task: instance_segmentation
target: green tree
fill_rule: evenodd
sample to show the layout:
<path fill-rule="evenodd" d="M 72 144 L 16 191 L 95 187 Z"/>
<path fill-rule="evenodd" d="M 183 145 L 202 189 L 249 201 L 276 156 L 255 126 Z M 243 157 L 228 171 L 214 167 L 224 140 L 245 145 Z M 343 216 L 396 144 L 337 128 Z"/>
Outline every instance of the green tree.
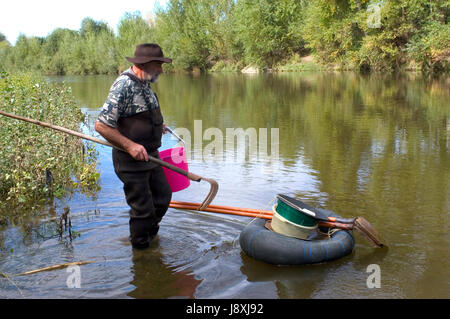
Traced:
<path fill-rule="evenodd" d="M 447 5 L 434 3 L 430 5 L 430 9 L 432 18 L 424 21 L 423 26 L 411 39 L 406 46 L 407 46 L 407 52 L 409 57 L 419 64 L 424 71 L 450 71 L 450 49 L 449 45 L 450 41 L 450 27 L 448 24 L 450 5 L 448 0 Z"/>
<path fill-rule="evenodd" d="M 101 33 L 106 31 L 106 32 L 110 31 L 108 26 L 105 22 L 101 21 L 96 21 L 89 17 L 83 19 L 81 24 L 80 35 L 84 38 L 86 38 L 90 36 L 97 36 Z"/>
<path fill-rule="evenodd" d="M 42 70 L 42 45 L 44 41 L 44 38 L 36 37 L 27 37 L 21 33 L 18 38 L 14 47 L 14 53 L 13 58 L 11 61 L 15 69 L 19 71 L 31 70 L 40 71 Z"/>
<path fill-rule="evenodd" d="M 60 74 L 73 73 L 74 66 L 80 62 L 73 59 L 73 51 L 75 44 L 80 42 L 80 37 L 78 32 L 69 29 L 57 28 L 45 38 L 43 45 L 43 63 L 44 67 L 43 69 L 45 74 Z"/>
<path fill-rule="evenodd" d="M 279 1 L 267 0 L 261 0 L 256 3 L 249 0 L 242 0 L 237 2 L 235 12 L 235 27 L 237 38 L 243 45 L 244 55 L 246 63 L 254 63 L 260 66 L 272 66 L 283 59 L 303 49 L 304 44 L 301 33 L 301 24 L 302 12 L 306 2 L 295 0 L 283 0 Z"/>
<path fill-rule="evenodd" d="M 7 40 L 5 35 L 4 34 L 0 32 L 0 71 L 4 69 L 5 69 L 5 64 L 8 64 L 8 61 L 7 61 L 10 56 L 11 48 L 10 44 Z"/>
<path fill-rule="evenodd" d="M 90 18 L 85 18 L 82 22 L 80 31 L 82 52 L 85 57 L 83 60 L 83 73 L 90 74 L 105 74 L 112 73 L 117 70 L 115 49 L 114 50 L 115 40 L 113 31 L 109 28 L 107 24 L 103 22 L 96 21 Z"/>
<path fill-rule="evenodd" d="M 439 1 L 417 0 L 412 1 L 390 0 L 383 1 L 351 0 L 312 0 L 309 4 L 306 13 L 303 31 L 303 36 L 308 46 L 322 62 L 346 67 L 380 71 L 395 70 L 408 66 L 411 57 L 424 67 L 432 60 L 433 53 L 439 65 L 448 57 L 447 47 L 449 42 L 448 21 L 449 1 Z M 378 15 L 379 25 L 369 23 L 374 14 Z"/>
<path fill-rule="evenodd" d="M 195 67 L 206 69 L 208 65 L 207 61 L 212 43 L 212 39 L 210 31 L 208 27 L 211 18 L 207 0 L 194 1 L 188 0 L 170 0 L 167 6 L 167 10 L 159 10 L 156 15 L 157 37 L 159 44 L 166 49 L 168 54 L 174 57 L 174 66 L 184 69 L 191 69 Z"/>
<path fill-rule="evenodd" d="M 156 15 L 156 37 L 157 41 L 174 59 L 173 67 L 177 68 L 191 70 L 197 68 L 204 70 L 209 69 L 220 60 L 235 61 L 240 60 L 240 49 L 237 41 L 232 19 L 235 6 L 234 0 L 201 0 L 197 1 L 187 0 L 170 0 L 166 9 L 158 8 Z"/>
<path fill-rule="evenodd" d="M 234 0 L 219 0 L 214 2 L 215 4 L 211 5 L 212 13 L 212 18 L 210 24 L 211 33 L 213 42 L 210 53 L 214 61 L 223 60 L 229 60 L 233 62 L 237 62 L 237 60 L 241 59 L 243 55 L 242 45 L 237 38 L 237 31 L 234 27 L 235 23 L 234 17 L 236 8 Z"/>
<path fill-rule="evenodd" d="M 115 48 L 116 52 L 115 56 L 117 65 L 120 73 L 131 65 L 125 59 L 126 56 L 133 56 L 136 45 L 143 43 L 154 42 L 154 31 L 147 21 L 143 19 L 139 11 L 132 13 L 126 13 L 119 22 L 118 29 L 118 35 Z"/>

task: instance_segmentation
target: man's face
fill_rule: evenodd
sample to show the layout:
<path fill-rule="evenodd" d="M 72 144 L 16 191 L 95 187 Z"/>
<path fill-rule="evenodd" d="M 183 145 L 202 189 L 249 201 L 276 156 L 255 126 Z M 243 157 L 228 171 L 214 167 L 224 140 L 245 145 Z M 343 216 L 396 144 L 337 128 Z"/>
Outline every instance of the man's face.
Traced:
<path fill-rule="evenodd" d="M 151 62 L 142 65 L 142 68 L 144 80 L 149 80 L 154 83 L 155 82 L 156 82 L 160 74 L 163 73 L 162 66 L 163 62 L 159 61 L 149 61 Z"/>

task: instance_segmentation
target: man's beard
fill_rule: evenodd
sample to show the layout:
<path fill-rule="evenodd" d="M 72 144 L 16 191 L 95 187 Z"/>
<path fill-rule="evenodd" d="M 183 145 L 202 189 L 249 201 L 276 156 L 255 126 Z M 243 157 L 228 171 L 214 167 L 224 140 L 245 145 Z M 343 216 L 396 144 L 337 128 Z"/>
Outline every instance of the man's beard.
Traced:
<path fill-rule="evenodd" d="M 151 73 L 148 73 L 144 71 L 143 73 L 143 77 L 145 81 L 150 81 L 152 83 L 156 83 L 159 77 L 159 74 L 161 73 L 156 73 L 152 75 Z"/>
<path fill-rule="evenodd" d="M 157 74 L 152 75 L 150 79 L 151 84 L 152 83 L 156 83 L 158 80 L 160 73 L 155 73 Z"/>

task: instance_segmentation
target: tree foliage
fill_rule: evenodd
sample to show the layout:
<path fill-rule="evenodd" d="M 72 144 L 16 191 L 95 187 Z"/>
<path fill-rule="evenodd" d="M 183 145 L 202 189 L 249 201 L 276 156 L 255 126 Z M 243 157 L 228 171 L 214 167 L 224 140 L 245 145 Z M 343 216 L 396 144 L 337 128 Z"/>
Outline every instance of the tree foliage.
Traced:
<path fill-rule="evenodd" d="M 382 71 L 399 69 L 407 66 L 412 62 L 416 63 L 423 69 L 436 68 L 449 69 L 448 43 L 450 43 L 448 19 L 450 1 L 439 1 L 417 0 L 412 1 L 390 0 L 379 1 L 355 0 L 312 0 L 309 5 L 303 33 L 308 46 L 324 63 L 335 64 L 345 67 L 366 69 Z M 373 19 L 378 20 L 378 24 L 373 24 Z"/>
<path fill-rule="evenodd" d="M 234 4 L 234 0 L 200 0 L 196 1 L 192 0 L 170 0 L 166 9 L 159 9 L 156 14 L 156 29 L 158 41 L 170 56 L 175 57 L 174 66 L 175 67 L 191 70 L 196 67 L 205 70 L 209 68 L 219 60 L 236 59 L 236 44 L 234 40 L 234 32 L 231 20 Z"/>
<path fill-rule="evenodd" d="M 252 0 L 242 0 L 237 3 L 235 22 L 236 34 L 244 49 L 244 58 L 247 63 L 254 63 L 260 66 L 272 66 L 281 60 L 299 51 L 303 48 L 303 41 L 301 33 L 301 25 L 302 11 L 305 5 L 302 1 L 294 0 L 283 0 L 279 1 L 265 0 L 258 1 L 257 5 Z"/>
<path fill-rule="evenodd" d="M 119 23 L 116 35 L 105 22 L 86 18 L 82 21 L 80 30 L 57 29 L 45 38 L 20 36 L 15 46 L 0 43 L 0 67 L 6 69 L 35 70 L 48 74 L 114 74 L 122 71 L 130 65 L 124 58 L 132 55 L 137 44 L 147 42 L 159 43 L 167 56 L 173 57 L 173 64 L 165 67 L 178 70 L 235 70 L 250 64 L 262 68 L 269 68 L 300 63 L 300 57 L 306 54 L 313 54 L 317 62 L 327 67 L 379 71 L 392 71 L 411 68 L 420 68 L 425 71 L 450 71 L 450 31 L 449 22 L 450 0 L 431 1 L 427 0 L 278 0 L 169 0 L 166 6 L 157 8 L 155 16 L 147 21 L 138 12 L 125 14 Z"/>
<path fill-rule="evenodd" d="M 31 70 L 43 73 L 60 75 L 69 74 L 115 74 L 129 66 L 124 57 L 133 53 L 137 44 L 151 41 L 151 28 L 138 12 L 136 13 L 126 13 L 121 20 L 118 27 L 118 37 L 114 34 L 113 30 L 104 22 L 86 18 L 81 22 L 81 27 L 79 31 L 57 28 L 45 38 L 19 36 L 14 47 L 0 47 L 0 67 L 9 71 L 18 71 Z"/>
<path fill-rule="evenodd" d="M 141 16 L 139 12 L 133 13 L 126 13 L 123 18 L 119 23 L 118 28 L 118 37 L 111 43 L 115 43 L 114 51 L 115 57 L 115 62 L 117 66 L 117 69 L 121 71 L 127 68 L 130 64 L 125 60 L 125 56 L 133 56 L 136 45 L 140 43 L 152 42 L 154 41 L 152 28 Z"/>

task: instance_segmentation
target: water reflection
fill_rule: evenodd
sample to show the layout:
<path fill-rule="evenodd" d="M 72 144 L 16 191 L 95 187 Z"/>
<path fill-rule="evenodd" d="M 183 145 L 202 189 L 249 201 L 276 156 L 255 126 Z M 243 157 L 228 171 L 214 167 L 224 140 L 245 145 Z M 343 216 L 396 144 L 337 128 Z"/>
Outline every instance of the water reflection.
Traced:
<path fill-rule="evenodd" d="M 321 266 L 304 266 L 280 267 L 263 263 L 250 258 L 243 253 L 241 255 L 243 264 L 240 270 L 246 277 L 248 281 L 253 283 L 264 282 L 272 282 L 276 285 L 277 293 L 279 298 L 311 298 L 313 293 L 321 284 L 324 279 L 325 267 Z"/>
<path fill-rule="evenodd" d="M 136 253 L 117 239 L 128 236 L 127 216 L 119 213 L 126 209 L 122 186 L 113 173 L 109 147 L 99 147 L 102 190 L 94 201 L 77 195 L 66 201 L 74 213 L 100 209 L 101 214 L 88 221 L 77 219 L 73 226 L 83 235 L 72 242 L 72 249 L 63 248 L 55 239 L 40 241 L 46 249 L 35 251 L 20 248 L 21 236 L 11 237 L 12 229 L 8 226 L 2 231 L 0 269 L 8 273 L 18 273 L 17 267 L 36 268 L 44 258 L 48 263 L 60 263 L 59 256 L 67 249 L 64 261 L 71 261 L 81 255 L 93 256 L 106 255 L 107 259 L 127 259 L 122 266 L 106 268 L 108 274 L 102 274 L 93 266 L 86 266 L 86 285 L 108 287 L 98 292 L 90 292 L 86 296 L 121 296 L 124 289 L 127 297 L 144 298 L 163 297 L 254 298 L 343 298 L 448 297 L 450 270 L 449 258 L 450 164 L 450 133 L 449 77 L 429 80 L 414 74 L 395 76 L 370 75 L 363 76 L 352 73 L 288 73 L 284 74 L 266 74 L 250 77 L 240 74 L 220 74 L 196 76 L 164 74 L 155 86 L 166 123 L 173 128 L 185 128 L 193 132 L 195 120 L 201 120 L 203 129 L 214 127 L 225 133 L 227 128 L 279 128 L 279 157 L 275 167 L 250 158 L 243 161 L 213 160 L 212 156 L 189 161 L 190 172 L 218 180 L 220 187 L 214 204 L 267 209 L 277 192 L 299 197 L 310 205 L 331 210 L 345 217 L 363 216 L 375 226 L 389 246 L 389 250 L 374 251 L 364 238 L 355 233 L 356 245 L 353 255 L 330 263 L 303 267 L 280 267 L 264 264 L 249 258 L 232 244 L 249 219 L 170 210 L 165 218 L 159 243 L 147 254 Z M 92 130 L 92 126 L 115 77 L 66 77 L 82 107 L 90 115 L 87 130 Z M 189 188 L 173 195 L 175 200 L 202 202 L 210 187 L 202 183 L 192 183 Z M 368 264 L 379 264 L 382 270 L 382 288 L 369 290 L 366 285 Z M 192 145 L 194 154 L 203 150 L 211 141 L 202 137 L 200 145 Z M 41 286 L 50 295 L 51 282 Z M 38 296 L 41 291 L 30 289 L 30 295 Z M 24 238 L 27 245 L 34 246 L 28 238 Z M 55 292 L 58 297 L 66 293 Z"/>
<path fill-rule="evenodd" d="M 163 262 L 164 257 L 161 252 L 158 236 L 151 243 L 149 249 L 145 250 L 132 249 L 132 257 L 133 265 L 131 271 L 133 275 L 133 280 L 129 283 L 136 288 L 127 295 L 134 298 L 194 298 L 197 286 L 203 281 L 196 279 L 194 274 L 184 270 L 177 270 L 177 267 L 168 265 Z"/>

